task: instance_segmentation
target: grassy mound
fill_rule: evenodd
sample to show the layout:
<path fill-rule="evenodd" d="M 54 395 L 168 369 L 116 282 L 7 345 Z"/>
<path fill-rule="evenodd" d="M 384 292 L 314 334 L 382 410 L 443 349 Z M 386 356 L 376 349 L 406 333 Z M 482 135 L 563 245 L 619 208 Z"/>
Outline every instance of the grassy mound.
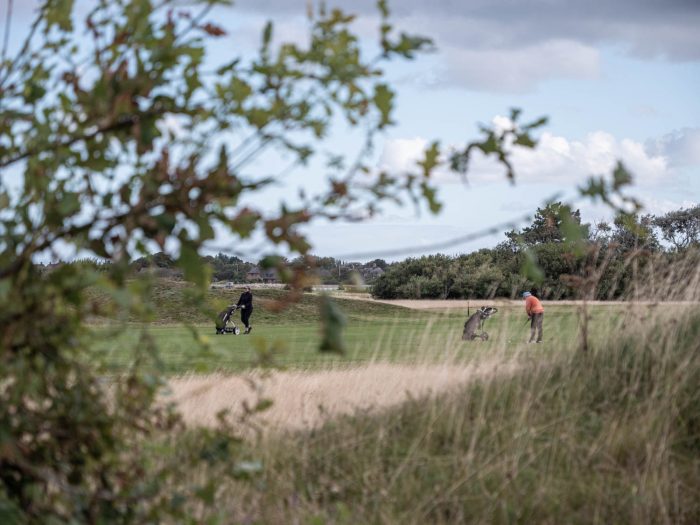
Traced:
<path fill-rule="evenodd" d="M 152 284 L 150 295 L 151 300 L 150 309 L 152 313 L 149 320 L 154 323 L 163 324 L 206 324 L 213 323 L 213 316 L 228 305 L 236 303 L 243 289 L 210 289 L 207 293 L 203 310 L 191 296 L 192 288 L 187 282 L 164 279 L 155 279 Z M 290 322 L 316 322 L 319 318 L 319 296 L 314 294 L 304 294 L 300 301 L 290 303 L 280 312 L 277 304 L 284 301 L 290 293 L 279 289 L 257 289 L 252 291 L 254 296 L 254 314 L 256 323 L 274 321 L 278 321 L 281 316 Z M 407 315 L 407 309 L 401 307 L 368 301 L 344 299 L 334 299 L 346 315 L 352 319 L 371 317 L 392 317 L 398 314 Z M 113 301 L 107 293 L 93 288 L 90 292 L 90 299 L 102 308 L 109 307 Z M 108 321 L 105 317 L 95 318 L 96 322 Z M 136 317 L 129 321 L 140 321 Z"/>
<path fill-rule="evenodd" d="M 700 523 L 700 357 L 700 316 L 697 311 L 674 319 L 659 313 L 656 318 L 627 319 L 621 333 L 592 347 L 588 353 L 563 352 L 523 367 L 516 375 L 475 382 L 455 395 L 415 400 L 377 416 L 359 414 L 332 422 L 318 431 L 285 436 L 269 443 L 264 453 L 267 467 L 260 491 L 238 487 L 220 491 L 222 505 L 240 505 L 263 522 L 384 523 Z"/>

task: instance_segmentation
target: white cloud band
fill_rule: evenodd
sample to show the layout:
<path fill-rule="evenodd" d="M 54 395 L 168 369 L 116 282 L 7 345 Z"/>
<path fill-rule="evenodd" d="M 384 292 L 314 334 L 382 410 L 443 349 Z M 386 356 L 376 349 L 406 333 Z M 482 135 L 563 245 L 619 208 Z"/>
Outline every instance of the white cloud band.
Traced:
<path fill-rule="evenodd" d="M 521 183 L 548 183 L 571 187 L 581 183 L 591 175 L 608 175 L 620 159 L 634 176 L 635 184 L 642 187 L 669 186 L 677 180 L 674 168 L 681 160 L 686 164 L 690 161 L 700 164 L 699 150 L 693 146 L 696 140 L 700 142 L 700 133 L 688 135 L 671 134 L 653 143 L 657 147 L 649 148 L 640 142 L 625 138 L 619 139 L 603 130 L 587 134 L 582 140 L 572 140 L 547 132 L 542 133 L 536 149 L 514 147 L 512 160 L 518 179 Z M 415 162 L 421 158 L 428 141 L 420 137 L 387 139 L 379 161 L 379 169 L 402 172 L 415 169 Z M 472 160 L 467 178 L 472 182 L 494 182 L 504 180 L 504 170 L 496 161 L 477 153 Z M 457 179 L 444 170 L 436 175 L 441 182 Z M 502 125 L 507 119 L 498 117 L 494 119 L 495 126 Z"/>

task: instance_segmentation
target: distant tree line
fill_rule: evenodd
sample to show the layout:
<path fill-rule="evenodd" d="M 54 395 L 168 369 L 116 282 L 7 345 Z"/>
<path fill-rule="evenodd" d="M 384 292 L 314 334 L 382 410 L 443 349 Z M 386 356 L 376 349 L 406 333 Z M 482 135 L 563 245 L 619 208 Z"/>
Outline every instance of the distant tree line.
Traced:
<path fill-rule="evenodd" d="M 365 263 L 343 261 L 330 257 L 305 256 L 289 260 L 282 258 L 281 265 L 291 268 L 303 267 L 307 274 L 314 276 L 320 284 L 345 284 L 370 283 L 383 273 L 384 269 L 388 266 L 384 260 L 378 259 Z M 202 260 L 210 267 L 212 281 L 245 282 L 250 271 L 254 268 L 265 268 L 269 266 L 269 261 L 265 258 L 255 262 L 246 261 L 238 257 L 220 253 L 214 256 L 203 256 Z M 178 279 L 182 278 L 182 274 L 172 258 L 162 252 L 158 252 L 150 256 L 137 259 L 131 265 L 132 270 L 137 272 L 146 270 L 153 271 L 159 276 Z"/>
<path fill-rule="evenodd" d="M 551 299 L 579 298 L 584 291 L 592 298 L 605 299 L 617 298 L 627 290 L 636 276 L 662 271 L 664 265 L 700 248 L 700 206 L 670 212 L 664 215 L 621 216 L 612 223 L 582 224 L 579 210 L 571 211 L 561 203 L 553 203 L 536 211 L 531 224 L 518 231 L 513 230 L 506 233 L 506 239 L 495 247 L 461 255 L 434 255 L 408 259 L 388 266 L 387 271 L 374 282 L 372 292 L 375 297 L 386 299 L 409 298 L 436 298 L 447 299 L 470 298 L 514 297 L 521 291 L 536 286 L 542 295 Z"/>
<path fill-rule="evenodd" d="M 246 276 L 251 269 L 256 266 L 256 263 L 246 261 L 238 257 L 220 253 L 214 256 L 205 256 L 201 257 L 202 261 L 210 267 L 212 281 L 218 281 L 246 282 Z M 173 258 L 163 252 L 159 252 L 149 256 L 137 259 L 131 263 L 131 268 L 133 272 L 146 271 L 152 271 L 161 277 L 165 277 L 179 279 L 183 277 L 182 272 Z"/>
<path fill-rule="evenodd" d="M 592 224 L 582 223 L 580 212 L 557 202 L 538 209 L 531 223 L 519 231 L 511 230 L 505 234 L 506 239 L 495 247 L 453 256 L 441 254 L 412 258 L 392 263 L 377 259 L 365 263 L 343 261 L 332 257 L 308 256 L 282 261 L 282 265 L 290 268 L 301 267 L 321 284 L 372 284 L 372 293 L 376 298 L 389 299 L 408 298 L 412 299 L 431 298 L 451 299 L 472 298 L 514 297 L 522 290 L 536 286 L 543 296 L 552 299 L 574 298 L 581 295 L 581 281 L 596 273 L 594 296 L 599 299 L 615 299 L 626 291 L 635 277 L 649 270 L 651 264 L 663 265 L 700 249 L 700 206 L 672 211 L 663 215 L 620 216 L 611 223 L 603 222 Z M 248 274 L 254 267 L 264 268 L 270 265 L 266 259 L 255 262 L 221 253 L 201 258 L 210 268 L 212 281 L 246 282 Z M 150 271 L 163 278 L 182 279 L 182 272 L 173 258 L 161 252 L 134 260 L 130 265 L 131 272 Z M 75 262 L 106 270 L 110 264 L 94 259 Z"/>
<path fill-rule="evenodd" d="M 376 259 L 365 263 L 344 261 L 330 257 L 305 256 L 289 260 L 282 258 L 281 264 L 290 268 L 302 266 L 308 275 L 314 276 L 320 284 L 370 284 L 383 274 L 389 264 L 381 259 Z M 269 261 L 266 257 L 256 262 L 246 261 L 238 257 L 219 253 L 213 256 L 209 255 L 201 257 L 202 261 L 210 267 L 212 282 L 225 281 L 239 283 L 247 281 L 249 272 L 254 268 L 269 268 Z M 134 274 L 146 271 L 154 273 L 157 277 L 173 279 L 183 279 L 183 273 L 174 258 L 163 252 L 158 252 L 148 256 L 138 258 L 130 263 L 130 271 Z M 73 260 L 70 264 L 88 265 L 94 269 L 105 271 L 109 268 L 111 263 L 94 258 Z M 43 266 L 48 270 L 67 263 L 59 262 Z"/>

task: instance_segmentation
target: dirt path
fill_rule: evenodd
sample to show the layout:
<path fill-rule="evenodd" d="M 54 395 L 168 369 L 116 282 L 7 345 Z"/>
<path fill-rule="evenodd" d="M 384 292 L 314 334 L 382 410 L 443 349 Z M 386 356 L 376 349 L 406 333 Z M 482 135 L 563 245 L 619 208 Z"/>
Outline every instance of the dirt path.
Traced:
<path fill-rule="evenodd" d="M 493 360 L 470 365 L 409 365 L 377 363 L 357 367 L 329 370 L 276 372 L 267 378 L 257 374 L 228 376 L 218 375 L 181 377 L 170 381 L 172 393 L 167 399 L 176 401 L 187 424 L 209 426 L 217 424 L 216 413 L 227 408 L 234 416 L 242 413 L 244 402 L 253 407 L 260 398 L 274 400 L 272 407 L 257 415 L 255 420 L 267 429 L 288 429 L 293 430 L 317 427 L 329 418 L 358 411 L 373 411 L 401 403 L 409 397 L 418 397 L 446 391 L 475 378 L 487 377 L 499 373 L 509 373 L 515 370 L 515 364 Z"/>
<path fill-rule="evenodd" d="M 500 300 L 442 300 L 437 299 L 433 300 L 376 300 L 374 301 L 414 309 L 424 310 L 429 309 L 460 309 L 467 310 L 468 307 L 473 308 L 478 308 L 484 306 L 494 306 L 498 307 L 511 306 L 521 306 L 522 301 Z"/>

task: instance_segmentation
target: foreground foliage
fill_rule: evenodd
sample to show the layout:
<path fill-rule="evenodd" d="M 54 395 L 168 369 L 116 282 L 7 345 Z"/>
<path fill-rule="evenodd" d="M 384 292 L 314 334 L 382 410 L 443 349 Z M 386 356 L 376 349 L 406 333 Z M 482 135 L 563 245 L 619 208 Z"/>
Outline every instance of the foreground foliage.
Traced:
<path fill-rule="evenodd" d="M 367 217 L 386 194 L 434 201 L 429 177 L 434 164 L 423 165 L 420 177 L 391 176 L 367 177 L 366 157 L 374 135 L 392 124 L 394 90 L 383 80 L 382 64 L 393 59 L 408 59 L 429 45 L 429 40 L 395 32 L 381 1 L 376 58 L 366 56 L 350 26 L 354 17 L 337 10 L 314 13 L 305 45 L 275 44 L 271 24 L 264 29 L 257 57 L 230 56 L 219 65 L 207 59 L 207 42 L 226 36 L 226 30 L 213 22 L 212 9 L 228 0 L 96 1 L 81 21 L 73 0 L 43 0 L 17 54 L 0 59 L 0 425 L 0 523 L 138 523 L 187 520 L 198 502 L 203 506 L 211 502 L 211 482 L 205 480 L 182 493 L 171 492 L 171 483 L 204 458 L 235 453 L 235 433 L 225 426 L 220 433 L 202 434 L 193 446 L 154 465 L 140 449 L 157 435 L 181 430 L 175 412 L 155 402 L 162 381 L 155 343 L 145 331 L 135 348 L 131 368 L 109 385 L 88 359 L 84 320 L 115 313 L 87 293 L 96 287 L 109 296 L 123 320 L 135 316 L 148 320 L 154 309 L 150 276 L 128 281 L 130 262 L 159 248 L 168 252 L 193 286 L 186 301 L 200 305 L 209 280 L 208 269 L 197 254 L 217 229 L 240 240 L 258 232 L 274 246 L 281 245 L 304 255 L 310 247 L 297 228 L 315 217 Z M 274 177 L 248 172 L 263 151 L 274 150 L 301 166 L 309 161 L 336 121 L 365 131 L 362 156 L 347 169 L 343 157 L 331 152 L 325 189 L 274 209 L 255 209 L 248 197 L 274 181 Z M 62 254 L 97 257 L 109 264 L 99 268 L 68 264 L 43 273 L 37 260 L 56 259 Z M 300 290 L 304 272 L 284 272 L 284 278 Z M 361 174 L 364 183 L 351 185 Z"/>

